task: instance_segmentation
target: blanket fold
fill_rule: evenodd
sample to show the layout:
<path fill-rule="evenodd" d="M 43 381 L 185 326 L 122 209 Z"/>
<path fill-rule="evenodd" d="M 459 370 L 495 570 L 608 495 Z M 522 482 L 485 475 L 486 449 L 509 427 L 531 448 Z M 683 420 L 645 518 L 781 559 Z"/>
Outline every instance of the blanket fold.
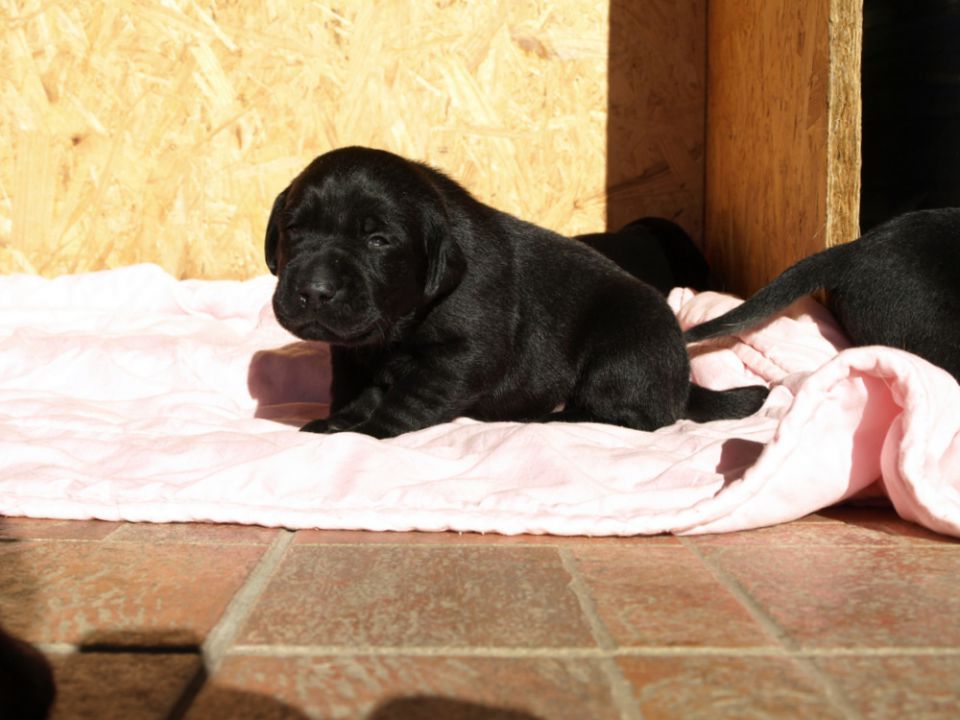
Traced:
<path fill-rule="evenodd" d="M 299 422 L 324 414 L 328 400 L 329 354 L 326 345 L 299 341 L 277 325 L 271 310 L 272 276 L 245 281 L 177 281 L 153 265 L 49 279 L 26 276 L 0 277 L 0 515 L 165 522 L 214 521 L 303 528 L 613 535 L 725 532 L 789 521 L 865 492 L 886 495 L 901 516 L 944 534 L 960 535 L 960 389 L 951 375 L 908 353 L 885 347 L 851 348 L 827 310 L 808 299 L 753 333 L 691 348 L 693 380 L 716 389 L 763 382 L 773 389 L 761 412 L 747 419 L 698 424 L 686 420 L 650 433 L 597 424 L 484 423 L 463 419 L 384 441 L 349 433 L 321 436 L 297 432 Z M 676 289 L 669 301 L 684 328 L 721 313 L 739 301 L 729 296 Z"/>

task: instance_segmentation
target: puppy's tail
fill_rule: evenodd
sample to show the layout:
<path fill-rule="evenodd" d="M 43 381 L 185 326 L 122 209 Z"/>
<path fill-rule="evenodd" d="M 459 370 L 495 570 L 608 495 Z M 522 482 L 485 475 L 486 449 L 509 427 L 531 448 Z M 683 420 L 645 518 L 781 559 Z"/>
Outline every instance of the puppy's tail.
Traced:
<path fill-rule="evenodd" d="M 797 262 L 739 306 L 722 315 L 687 330 L 684 334 L 684 342 L 691 343 L 715 337 L 733 334 L 753 327 L 798 299 L 822 288 L 830 288 L 838 283 L 846 271 L 846 262 L 850 249 L 850 244 L 844 244 L 822 251 Z"/>
<path fill-rule="evenodd" d="M 769 392 L 768 388 L 761 386 L 744 386 L 721 391 L 713 390 L 694 384 L 691 385 L 684 417 L 697 422 L 704 422 L 721 419 L 737 419 L 749 416 L 758 411 L 763 404 Z"/>

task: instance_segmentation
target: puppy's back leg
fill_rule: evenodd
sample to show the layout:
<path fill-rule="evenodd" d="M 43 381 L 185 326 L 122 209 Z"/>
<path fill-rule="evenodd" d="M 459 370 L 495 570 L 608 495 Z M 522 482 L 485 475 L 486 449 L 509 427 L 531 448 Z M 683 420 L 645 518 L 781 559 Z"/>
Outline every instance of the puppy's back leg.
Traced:
<path fill-rule="evenodd" d="M 688 390 L 688 367 L 685 353 L 670 352 L 670 347 L 663 348 L 655 355 L 642 352 L 643 348 L 623 346 L 616 349 L 607 348 L 594 353 L 583 369 L 564 410 L 551 416 L 550 419 L 572 422 L 599 422 L 650 431 L 674 423 L 682 414 Z"/>
<path fill-rule="evenodd" d="M 606 423 L 639 430 L 650 431 L 672 424 L 680 415 L 673 410 L 671 400 L 642 383 L 637 386 L 627 387 L 623 382 L 609 383 L 596 383 L 591 380 L 589 384 L 578 389 L 576 397 L 562 410 L 547 417 L 550 421 Z"/>

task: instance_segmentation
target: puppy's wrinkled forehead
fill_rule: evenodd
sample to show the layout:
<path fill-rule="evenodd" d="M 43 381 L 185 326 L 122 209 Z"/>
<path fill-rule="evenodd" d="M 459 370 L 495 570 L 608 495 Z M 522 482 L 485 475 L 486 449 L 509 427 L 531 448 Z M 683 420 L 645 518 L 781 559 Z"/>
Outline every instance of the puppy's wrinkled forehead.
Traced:
<path fill-rule="evenodd" d="M 406 226 L 413 218 L 412 214 L 416 191 L 411 178 L 404 178 L 392 168 L 386 168 L 370 162 L 322 162 L 328 158 L 322 158 L 308 166 L 292 185 L 284 217 L 289 225 L 307 226 L 318 232 L 333 233 L 353 230 L 368 231 L 372 229 L 371 225 L 391 224 Z"/>

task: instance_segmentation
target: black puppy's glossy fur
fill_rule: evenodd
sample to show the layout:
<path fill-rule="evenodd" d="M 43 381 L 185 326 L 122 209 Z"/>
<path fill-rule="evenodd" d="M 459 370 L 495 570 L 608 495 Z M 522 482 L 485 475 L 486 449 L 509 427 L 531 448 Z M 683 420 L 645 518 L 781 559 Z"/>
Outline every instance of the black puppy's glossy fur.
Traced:
<path fill-rule="evenodd" d="M 273 302 L 277 320 L 299 338 L 330 342 L 333 368 L 331 417 L 310 422 L 302 429 L 319 432 L 352 431 L 385 438 L 465 416 L 486 420 L 557 420 L 605 422 L 651 431 L 685 416 L 701 419 L 749 415 L 761 405 L 767 389 L 754 387 L 716 393 L 689 385 L 689 363 L 679 326 L 662 296 L 586 245 L 527 223 L 477 201 L 464 188 L 434 169 L 384 151 L 351 146 L 318 156 L 276 199 L 266 231 L 266 264 L 279 276 Z"/>
<path fill-rule="evenodd" d="M 871 230 L 855 241 L 825 250 L 796 263 L 748 300 L 728 313 L 688 330 L 684 338 L 690 342 L 733 333 L 753 327 L 797 299 L 820 289 L 826 289 L 829 307 L 854 345 L 885 345 L 910 351 L 945 369 L 960 381 L 960 208 L 915 211 L 895 218 Z"/>

